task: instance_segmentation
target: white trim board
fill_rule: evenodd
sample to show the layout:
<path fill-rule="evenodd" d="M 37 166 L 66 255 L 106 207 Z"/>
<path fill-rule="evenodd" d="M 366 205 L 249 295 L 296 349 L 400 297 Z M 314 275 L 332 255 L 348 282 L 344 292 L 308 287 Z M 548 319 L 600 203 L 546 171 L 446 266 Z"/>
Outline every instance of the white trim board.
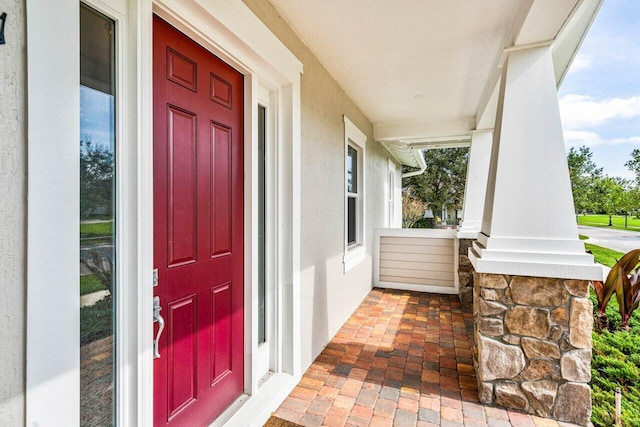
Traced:
<path fill-rule="evenodd" d="M 79 29 L 79 3 L 75 0 L 62 0 L 54 3 L 43 0 L 34 0 L 26 3 L 27 28 L 27 102 L 28 156 L 27 260 L 26 371 L 26 425 L 77 425 L 79 418 L 79 292 L 75 285 L 79 279 L 79 185 L 79 31 L 61 31 L 53 38 L 50 30 L 54 28 Z M 59 398 L 64 389 L 64 399 Z"/>

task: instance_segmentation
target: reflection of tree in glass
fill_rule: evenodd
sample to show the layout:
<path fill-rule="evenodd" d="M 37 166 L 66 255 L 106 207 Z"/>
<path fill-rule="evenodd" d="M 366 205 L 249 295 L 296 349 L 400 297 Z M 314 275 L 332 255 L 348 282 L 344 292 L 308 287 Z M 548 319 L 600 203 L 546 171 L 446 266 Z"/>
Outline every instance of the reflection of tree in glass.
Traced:
<path fill-rule="evenodd" d="M 111 294 L 112 291 L 112 283 L 113 263 L 109 258 L 93 250 L 86 250 L 86 256 L 81 258 L 81 262 L 100 282 Z"/>
<path fill-rule="evenodd" d="M 85 217 L 102 213 L 112 213 L 112 194 L 114 165 L 113 158 L 113 151 L 101 144 L 94 144 L 89 137 L 85 137 L 80 143 L 82 147 L 80 151 L 80 202 L 81 216 Z"/>

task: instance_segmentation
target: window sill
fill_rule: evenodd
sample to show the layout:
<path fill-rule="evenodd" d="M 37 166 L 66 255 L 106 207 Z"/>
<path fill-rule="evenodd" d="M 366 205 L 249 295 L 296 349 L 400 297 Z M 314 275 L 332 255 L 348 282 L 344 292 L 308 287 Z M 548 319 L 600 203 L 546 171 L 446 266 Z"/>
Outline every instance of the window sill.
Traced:
<path fill-rule="evenodd" d="M 344 273 L 346 273 L 364 260 L 366 256 L 366 247 L 363 245 L 358 245 L 348 249 L 343 258 L 344 269 Z"/>

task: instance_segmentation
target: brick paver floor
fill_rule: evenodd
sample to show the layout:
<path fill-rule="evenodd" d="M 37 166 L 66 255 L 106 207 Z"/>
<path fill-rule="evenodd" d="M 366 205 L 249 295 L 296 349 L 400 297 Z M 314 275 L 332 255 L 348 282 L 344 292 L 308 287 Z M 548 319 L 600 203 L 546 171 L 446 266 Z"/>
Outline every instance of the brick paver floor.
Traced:
<path fill-rule="evenodd" d="M 308 369 L 300 382 L 274 414 L 278 417 L 305 426 L 466 426 L 470 427 L 483 426 L 569 426 L 571 425 L 499 408 L 484 406 L 479 403 L 470 343 L 473 327 L 472 307 L 462 306 L 457 296 L 380 289 L 375 288 L 368 296 Z"/>
<path fill-rule="evenodd" d="M 85 426 L 104 426 L 113 425 L 112 405 L 113 397 L 113 335 L 108 337 L 80 346 L 81 376 L 80 399 L 80 425 Z"/>

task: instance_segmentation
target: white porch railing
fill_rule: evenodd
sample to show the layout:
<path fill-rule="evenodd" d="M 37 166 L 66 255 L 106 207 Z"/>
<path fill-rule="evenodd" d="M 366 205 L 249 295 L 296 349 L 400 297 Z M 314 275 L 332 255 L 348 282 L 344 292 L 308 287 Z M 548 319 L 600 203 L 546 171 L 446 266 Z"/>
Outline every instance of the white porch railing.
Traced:
<path fill-rule="evenodd" d="M 374 266 L 374 287 L 408 290 L 437 293 L 458 294 L 458 242 L 456 230 L 428 229 L 375 229 Z"/>

